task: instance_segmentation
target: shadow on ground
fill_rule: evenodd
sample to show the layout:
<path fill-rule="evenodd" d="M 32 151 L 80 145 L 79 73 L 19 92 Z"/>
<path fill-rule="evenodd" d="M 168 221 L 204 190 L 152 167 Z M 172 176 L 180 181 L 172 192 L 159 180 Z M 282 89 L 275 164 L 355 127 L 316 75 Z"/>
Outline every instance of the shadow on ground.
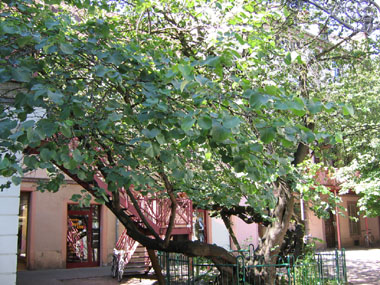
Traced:
<path fill-rule="evenodd" d="M 359 249 L 351 250 L 351 249 L 346 251 L 346 261 L 347 273 L 349 284 L 359 284 L 363 285 L 370 284 L 376 284 L 380 285 L 380 249 Z"/>

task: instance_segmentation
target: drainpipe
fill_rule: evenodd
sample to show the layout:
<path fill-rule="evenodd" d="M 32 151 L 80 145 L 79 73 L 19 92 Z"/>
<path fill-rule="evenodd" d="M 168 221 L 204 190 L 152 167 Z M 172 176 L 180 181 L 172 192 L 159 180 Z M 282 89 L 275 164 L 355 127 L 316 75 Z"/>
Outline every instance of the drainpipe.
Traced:
<path fill-rule="evenodd" d="M 368 225 L 368 220 L 366 216 L 365 218 L 365 222 L 366 234 L 369 240 L 369 234 L 368 236 L 369 232 Z"/>
<path fill-rule="evenodd" d="M 305 217 L 304 204 L 303 195 L 301 191 L 300 207 L 301 215 L 301 220 L 304 221 L 305 221 Z"/>
<path fill-rule="evenodd" d="M 119 237 L 119 233 L 118 229 L 119 225 L 119 221 L 116 217 L 115 228 L 115 245 L 116 247 L 116 243 L 118 242 Z"/>
<path fill-rule="evenodd" d="M 338 210 L 338 206 L 337 205 L 335 211 L 337 230 L 338 245 L 338 249 L 341 250 L 341 239 L 340 226 L 340 222 Z M 334 193 L 335 197 L 337 197 L 337 193 L 336 189 L 334 189 Z"/>

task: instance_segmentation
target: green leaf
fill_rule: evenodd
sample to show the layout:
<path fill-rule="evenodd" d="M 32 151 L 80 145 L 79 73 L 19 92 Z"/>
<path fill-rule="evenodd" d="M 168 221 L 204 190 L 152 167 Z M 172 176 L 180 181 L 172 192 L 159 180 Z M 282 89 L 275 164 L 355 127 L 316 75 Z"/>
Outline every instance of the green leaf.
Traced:
<path fill-rule="evenodd" d="M 343 104 L 342 110 L 343 108 L 343 114 L 346 116 L 350 115 L 353 116 L 354 114 L 354 110 L 352 106 L 350 105 L 346 105 L 348 104 L 344 105 Z"/>
<path fill-rule="evenodd" d="M 268 85 L 264 87 L 264 92 L 267 94 L 275 96 L 275 95 L 279 95 L 281 93 L 279 88 L 275 86 L 271 85 Z"/>
<path fill-rule="evenodd" d="M 336 133 L 335 138 L 336 142 L 341 143 L 343 143 L 343 137 L 341 133 Z"/>
<path fill-rule="evenodd" d="M 72 154 L 73 154 L 73 158 L 76 162 L 81 163 L 83 160 L 83 158 L 79 150 L 77 149 L 75 149 Z"/>
<path fill-rule="evenodd" d="M 191 129 L 194 124 L 196 120 L 191 117 L 185 117 L 182 122 L 181 124 L 181 128 L 183 131 L 187 131 Z"/>
<path fill-rule="evenodd" d="M 276 129 L 272 127 L 271 127 L 263 129 L 260 133 L 261 133 L 261 140 L 265 143 L 269 143 L 274 140 L 276 132 Z"/>
<path fill-rule="evenodd" d="M 43 161 L 47 162 L 50 161 L 51 157 L 52 159 L 52 152 L 49 150 L 45 148 L 43 148 L 40 152 L 40 154 L 39 154 L 42 160 Z"/>
<path fill-rule="evenodd" d="M 245 161 L 241 161 L 239 162 L 234 164 L 233 166 L 235 170 L 235 172 L 239 173 L 244 171 L 246 166 L 246 165 Z"/>
<path fill-rule="evenodd" d="M 302 99 L 300 98 L 294 98 L 294 101 L 291 101 L 288 103 L 291 110 L 295 115 L 299 116 L 303 116 L 307 113 L 306 112 L 304 108 L 304 103 Z"/>
<path fill-rule="evenodd" d="M 296 115 L 300 117 L 304 116 L 306 113 L 306 111 L 305 110 L 301 110 L 291 109 L 292 112 Z"/>
<path fill-rule="evenodd" d="M 63 100 L 64 96 L 60 91 L 53 92 L 49 90 L 48 90 L 47 94 L 50 99 L 55 103 L 61 105 L 59 104 L 63 104 Z"/>
<path fill-rule="evenodd" d="M 211 133 L 212 137 L 215 142 L 222 142 L 226 140 L 230 135 L 231 134 L 229 129 L 226 128 L 221 126 L 215 126 L 214 128 L 213 126 Z"/>
<path fill-rule="evenodd" d="M 202 129 L 207 130 L 211 128 L 212 126 L 212 119 L 208 116 L 203 116 L 198 119 L 198 124 Z"/>
<path fill-rule="evenodd" d="M 25 165 L 31 168 L 38 168 L 39 163 L 38 159 L 34 156 L 24 156 L 24 160 L 23 161 Z"/>
<path fill-rule="evenodd" d="M 102 65 L 99 65 L 95 66 L 95 75 L 99 77 L 104 77 L 104 76 L 109 70 Z"/>
<path fill-rule="evenodd" d="M 184 65 L 180 64 L 182 65 L 178 65 L 178 70 L 180 71 L 184 78 L 186 78 L 190 75 L 191 71 L 191 67 L 188 65 Z"/>
<path fill-rule="evenodd" d="M 117 66 L 121 64 L 123 61 L 123 57 L 121 53 L 119 52 L 115 52 L 113 53 L 107 58 L 107 62 L 111 63 Z"/>
<path fill-rule="evenodd" d="M 240 119 L 237 117 L 228 117 L 223 120 L 223 126 L 230 129 L 235 127 L 239 126 L 240 122 Z"/>
<path fill-rule="evenodd" d="M 112 122 L 120 121 L 123 116 L 123 114 L 113 113 L 112 114 L 108 116 L 108 119 Z"/>
<path fill-rule="evenodd" d="M 74 202 L 78 202 L 82 197 L 82 195 L 78 194 L 73 194 L 71 198 L 69 199 L 72 200 Z"/>
<path fill-rule="evenodd" d="M 219 56 L 208 56 L 207 59 L 200 63 L 203 65 L 208 65 L 214 67 L 216 67 L 220 61 L 221 60 Z"/>
<path fill-rule="evenodd" d="M 267 95 L 260 93 L 256 91 L 254 91 L 254 93 L 250 96 L 249 101 L 251 108 L 255 109 L 259 109 L 262 105 L 264 105 L 269 101 L 269 97 Z"/>
<path fill-rule="evenodd" d="M 262 145 L 258 143 L 253 143 L 255 144 L 250 144 L 250 150 L 254 151 L 255 152 L 262 152 L 263 148 L 263 146 Z"/>
<path fill-rule="evenodd" d="M 174 169 L 173 173 L 173 177 L 178 180 L 182 180 L 185 176 L 185 171 L 177 169 Z"/>
<path fill-rule="evenodd" d="M 154 143 L 149 143 L 149 145 L 145 151 L 146 154 L 151 157 L 155 157 L 160 155 L 160 148 L 158 144 Z"/>
<path fill-rule="evenodd" d="M 321 102 L 319 100 L 313 99 L 311 101 L 310 99 L 307 105 L 308 108 L 310 113 L 312 114 L 316 114 L 322 111 L 322 107 L 323 107 Z"/>
<path fill-rule="evenodd" d="M 214 165 L 210 162 L 207 161 L 203 163 L 202 166 L 203 169 L 206 170 L 206 171 L 215 169 Z"/>
<path fill-rule="evenodd" d="M 60 49 L 63 53 L 68 54 L 70 55 L 74 53 L 74 49 L 71 44 L 67 43 L 60 43 L 59 45 Z"/>
<path fill-rule="evenodd" d="M 16 186 L 21 184 L 22 180 L 22 178 L 18 176 L 12 176 L 11 181 L 12 179 L 12 181 Z"/>
<path fill-rule="evenodd" d="M 32 39 L 32 37 L 30 36 L 24 36 L 26 37 L 21 37 L 17 39 L 17 43 L 21 48 L 25 46 L 26 44 L 31 43 Z"/>
<path fill-rule="evenodd" d="M 288 65 L 290 65 L 292 61 L 291 53 L 287 53 L 286 58 L 285 56 L 284 62 Z"/>
<path fill-rule="evenodd" d="M 31 79 L 32 72 L 29 69 L 22 67 L 18 68 L 16 68 L 12 69 L 12 76 L 15 81 L 22 82 L 29 82 Z"/>
<path fill-rule="evenodd" d="M 63 135 L 67 138 L 71 138 L 72 136 L 71 130 L 70 127 L 69 127 L 65 125 L 64 125 L 61 127 L 61 131 Z"/>
<path fill-rule="evenodd" d="M 160 133 L 156 135 L 156 139 L 159 144 L 162 145 L 166 143 L 165 136 L 161 133 Z"/>
<path fill-rule="evenodd" d="M 10 163 L 9 159 L 6 157 L 5 156 L 2 160 L 0 156 L 0 169 L 5 169 L 9 167 Z"/>
<path fill-rule="evenodd" d="M 281 142 L 284 147 L 291 147 L 295 144 L 294 143 L 286 139 L 283 139 L 282 137 Z"/>
<path fill-rule="evenodd" d="M 186 86 L 190 81 L 186 80 L 183 80 L 181 83 L 180 87 L 180 91 L 183 92 Z"/>
<path fill-rule="evenodd" d="M 142 134 L 149 139 L 153 139 L 154 138 L 161 133 L 159 129 L 155 128 L 151 129 L 153 130 L 146 129 L 142 130 Z"/>

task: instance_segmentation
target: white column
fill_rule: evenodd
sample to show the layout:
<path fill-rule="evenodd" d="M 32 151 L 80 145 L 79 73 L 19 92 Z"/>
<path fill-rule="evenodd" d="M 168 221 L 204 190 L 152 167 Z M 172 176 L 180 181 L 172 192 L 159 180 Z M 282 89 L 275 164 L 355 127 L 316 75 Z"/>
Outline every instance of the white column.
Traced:
<path fill-rule="evenodd" d="M 20 193 L 20 186 L 15 186 L 13 183 L 10 188 L 6 189 L 2 192 L 0 190 L 0 284 L 7 285 L 16 284 L 17 259 L 18 221 Z M 9 180 L 8 178 L 0 177 L 0 184 L 4 184 Z"/>

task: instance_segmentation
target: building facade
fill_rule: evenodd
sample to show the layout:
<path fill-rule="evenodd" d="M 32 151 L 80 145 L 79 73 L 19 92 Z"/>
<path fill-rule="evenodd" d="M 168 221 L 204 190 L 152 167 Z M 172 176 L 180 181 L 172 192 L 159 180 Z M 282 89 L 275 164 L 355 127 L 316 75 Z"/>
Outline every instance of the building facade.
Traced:
<path fill-rule="evenodd" d="M 18 227 L 20 192 L 20 187 L 11 183 L 11 187 L 0 192 L 0 264 L 0 284 L 15 284 L 16 282 L 17 252 L 18 236 Z M 6 183 L 10 180 L 0 176 L 0 185 Z"/>
<path fill-rule="evenodd" d="M 70 180 L 66 180 L 66 184 L 56 193 L 36 191 L 37 180 L 44 176 L 43 171 L 37 171 L 24 177 L 20 189 L 20 214 L 18 230 L 18 269 L 49 269 L 97 266 L 107 265 L 112 259 L 113 248 L 116 242 L 117 230 L 116 218 L 105 206 L 95 203 L 91 203 L 90 207 L 81 208 L 78 204 L 70 200 L 73 194 L 81 193 L 82 188 Z M 73 231 L 77 236 L 76 244 L 70 243 L 70 235 Z"/>
<path fill-rule="evenodd" d="M 368 246 L 366 239 L 370 240 L 372 246 L 380 243 L 380 217 L 371 218 L 367 218 L 362 215 L 358 214 L 359 210 L 358 203 L 359 197 L 353 190 L 345 194 L 339 194 L 340 187 L 340 183 L 336 178 L 330 178 L 327 168 L 318 173 L 317 181 L 328 188 L 335 195 L 339 195 L 341 201 L 336 209 L 329 209 L 329 219 L 319 219 L 310 209 L 306 209 L 305 216 L 306 234 L 312 238 L 316 238 L 316 244 L 318 248 L 348 248 L 358 246 Z"/>

